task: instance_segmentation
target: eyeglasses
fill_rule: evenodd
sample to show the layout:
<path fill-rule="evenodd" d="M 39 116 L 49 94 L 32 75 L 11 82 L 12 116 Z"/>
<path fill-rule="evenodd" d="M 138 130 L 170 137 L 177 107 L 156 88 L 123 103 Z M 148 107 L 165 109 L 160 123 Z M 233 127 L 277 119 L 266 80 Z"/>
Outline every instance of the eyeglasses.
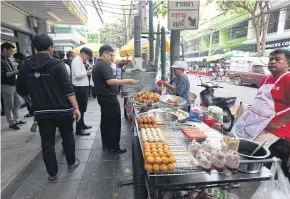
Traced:
<path fill-rule="evenodd" d="M 106 52 L 107 54 L 111 56 L 111 58 L 114 58 L 115 56 L 115 54 Z"/>

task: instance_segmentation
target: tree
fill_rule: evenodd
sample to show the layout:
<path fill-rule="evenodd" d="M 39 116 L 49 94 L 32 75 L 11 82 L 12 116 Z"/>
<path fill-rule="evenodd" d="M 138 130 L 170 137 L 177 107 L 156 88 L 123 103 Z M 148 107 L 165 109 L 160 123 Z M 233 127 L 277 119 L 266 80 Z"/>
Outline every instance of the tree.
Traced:
<path fill-rule="evenodd" d="M 107 24 L 109 23 L 104 24 L 103 28 L 100 31 L 100 43 L 105 44 L 109 44 L 115 47 L 121 48 L 120 47 L 126 44 L 128 35 L 127 36 L 127 31 L 126 24 L 123 19 L 115 23 Z M 132 30 L 129 30 L 129 38 L 133 37 L 132 36 Z"/>
<path fill-rule="evenodd" d="M 257 52 L 258 56 L 262 56 L 265 50 L 266 46 L 266 39 L 268 27 L 269 17 L 269 10 L 270 12 L 269 4 L 269 0 L 241 0 L 237 1 L 219 0 L 216 2 L 219 7 L 220 10 L 224 12 L 233 11 L 237 13 L 245 13 L 245 12 L 249 13 L 255 33 L 256 41 Z M 209 3 L 211 2 L 210 0 Z"/>
<path fill-rule="evenodd" d="M 167 14 L 168 7 L 167 6 L 167 1 L 157 0 L 158 1 L 154 1 L 153 6 L 154 10 L 153 8 L 153 16 L 157 17 L 158 19 L 161 15 L 162 18 L 165 18 Z"/>

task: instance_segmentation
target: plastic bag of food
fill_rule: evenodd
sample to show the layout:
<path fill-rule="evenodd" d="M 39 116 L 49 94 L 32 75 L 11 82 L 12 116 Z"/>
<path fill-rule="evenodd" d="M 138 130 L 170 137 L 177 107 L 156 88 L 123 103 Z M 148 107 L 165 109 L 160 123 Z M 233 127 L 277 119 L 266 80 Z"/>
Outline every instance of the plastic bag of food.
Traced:
<path fill-rule="evenodd" d="M 239 139 L 238 139 L 234 137 L 225 136 L 223 139 L 223 142 L 228 145 L 227 150 L 229 150 L 238 151 L 239 145 Z"/>
<path fill-rule="evenodd" d="M 224 152 L 223 152 L 219 150 L 213 150 L 212 155 L 212 164 L 215 169 L 220 172 L 222 172 L 224 170 L 225 164 L 225 156 Z"/>
<path fill-rule="evenodd" d="M 271 180 L 262 182 L 261 184 L 252 197 L 252 199 L 262 198 L 265 199 L 289 199 L 290 197 L 290 184 L 288 180 L 285 176 L 281 168 L 280 164 L 276 161 L 272 164 L 271 170 L 272 178 Z M 273 177 L 277 174 L 278 179 L 276 181 Z"/>
<path fill-rule="evenodd" d="M 201 144 L 197 142 L 196 142 L 195 138 L 190 144 L 189 147 L 188 147 L 193 156 L 196 157 L 196 155 L 199 149 L 201 149 Z"/>
<path fill-rule="evenodd" d="M 212 161 L 211 154 L 208 152 L 202 149 L 200 150 L 199 150 L 196 157 L 198 164 L 202 169 L 206 171 L 210 171 L 212 167 Z"/>
<path fill-rule="evenodd" d="M 214 121 L 217 122 L 223 122 L 223 111 L 220 107 L 214 106 L 209 106 L 208 109 L 209 115 L 213 116 L 214 117 Z"/>
<path fill-rule="evenodd" d="M 238 168 L 240 164 L 240 155 L 235 151 L 229 150 L 231 151 L 228 151 L 225 157 L 225 163 L 227 167 L 231 170 L 236 171 Z"/>

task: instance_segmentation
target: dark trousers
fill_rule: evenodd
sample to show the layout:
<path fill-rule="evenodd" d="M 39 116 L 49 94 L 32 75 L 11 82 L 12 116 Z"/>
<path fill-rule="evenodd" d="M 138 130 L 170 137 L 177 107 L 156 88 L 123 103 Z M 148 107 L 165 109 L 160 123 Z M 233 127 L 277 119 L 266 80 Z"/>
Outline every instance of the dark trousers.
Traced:
<path fill-rule="evenodd" d="M 56 176 L 58 172 L 58 168 L 55 150 L 55 138 L 56 128 L 58 127 L 62 139 L 62 143 L 64 151 L 66 158 L 67 164 L 70 165 L 74 164 L 75 160 L 75 143 L 73 131 L 73 115 L 61 115 L 63 116 L 58 116 L 50 118 L 40 119 L 38 121 L 39 130 L 41 138 L 43 158 L 47 171 L 50 176 Z"/>
<path fill-rule="evenodd" d="M 75 91 L 76 100 L 77 100 L 79 108 L 81 114 L 81 118 L 79 122 L 76 122 L 76 132 L 78 133 L 80 132 L 84 125 L 84 113 L 86 112 L 87 108 L 88 99 L 89 93 L 89 87 L 83 86 L 85 87 L 82 86 L 78 87 L 74 87 Z"/>
<path fill-rule="evenodd" d="M 101 122 L 100 126 L 102 142 L 103 146 L 109 147 L 107 148 L 109 149 L 116 150 L 120 149 L 120 145 L 119 144 L 120 140 L 121 128 L 121 111 L 119 102 L 117 98 L 117 96 L 111 96 L 107 97 L 101 96 L 97 96 L 98 102 L 101 108 Z"/>
<path fill-rule="evenodd" d="M 30 115 L 33 115 L 34 114 L 34 110 L 33 112 L 32 108 L 29 103 L 25 102 L 27 103 L 25 103 L 28 111 Z"/>

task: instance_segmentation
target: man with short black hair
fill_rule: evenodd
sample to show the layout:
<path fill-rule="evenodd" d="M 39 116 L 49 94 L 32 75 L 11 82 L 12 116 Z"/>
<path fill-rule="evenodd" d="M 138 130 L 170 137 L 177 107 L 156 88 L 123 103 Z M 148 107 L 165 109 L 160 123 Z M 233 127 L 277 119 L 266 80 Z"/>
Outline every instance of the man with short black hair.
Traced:
<path fill-rule="evenodd" d="M 63 141 L 62 143 L 68 166 L 68 171 L 73 171 L 79 166 L 79 160 L 75 158 L 75 144 L 73 132 L 73 114 L 78 121 L 80 118 L 80 114 L 72 85 L 63 62 L 57 59 L 52 57 L 53 51 L 53 40 L 48 36 L 44 34 L 34 36 L 32 40 L 32 44 L 38 52 L 34 56 L 24 63 L 20 70 L 17 83 L 17 92 L 24 98 L 30 97 L 35 118 L 37 121 L 41 138 L 43 159 L 49 176 L 48 179 L 51 182 L 58 182 L 58 176 L 57 178 L 58 168 L 55 150 L 55 138 L 56 128 L 58 127 Z"/>
<path fill-rule="evenodd" d="M 78 104 L 81 114 L 81 118 L 79 122 L 76 122 L 76 135 L 86 136 L 91 134 L 90 133 L 83 131 L 92 128 L 92 126 L 89 126 L 84 123 L 84 113 L 86 112 L 88 100 L 89 90 L 89 84 L 88 75 L 92 75 L 92 69 L 86 70 L 84 63 L 88 61 L 93 55 L 91 49 L 85 47 L 80 50 L 80 54 L 73 59 L 71 66 L 72 79 L 72 83 L 74 87 Z"/>
<path fill-rule="evenodd" d="M 125 148 L 120 148 L 119 141 L 120 143 L 121 123 L 121 114 L 120 105 L 117 97 L 118 93 L 118 85 L 132 84 L 130 85 L 136 84 L 136 81 L 132 79 L 115 79 L 112 68 L 110 66 L 114 57 L 114 51 L 112 47 L 108 45 L 103 45 L 99 50 L 100 55 L 100 59 L 93 68 L 93 74 L 92 74 L 98 101 L 101 108 L 101 122 L 100 126 L 103 149 L 108 149 L 108 154 L 121 154 L 127 151 Z"/>
<path fill-rule="evenodd" d="M 12 44 L 11 44 L 7 42 L 1 44 L 1 95 L 3 99 L 4 106 L 4 110 L 9 127 L 10 128 L 14 130 L 18 130 L 20 129 L 18 125 L 21 125 L 27 123 L 20 120 L 19 117 L 18 113 L 21 106 L 21 100 L 19 96 L 16 91 L 16 75 L 18 74 L 18 70 L 14 68 L 12 64 L 9 59 L 12 55 L 15 48 Z"/>
<path fill-rule="evenodd" d="M 63 61 L 64 61 L 64 63 L 66 67 L 68 73 L 71 79 L 71 70 L 69 65 L 65 63 L 64 57 L 65 55 L 63 51 L 59 50 L 57 50 L 58 56 L 59 54 L 59 59 Z"/>
<path fill-rule="evenodd" d="M 66 64 L 70 66 L 71 69 L 71 64 L 73 59 L 75 58 L 75 53 L 72 51 L 68 51 L 66 54 L 66 59 L 64 61 Z"/>

